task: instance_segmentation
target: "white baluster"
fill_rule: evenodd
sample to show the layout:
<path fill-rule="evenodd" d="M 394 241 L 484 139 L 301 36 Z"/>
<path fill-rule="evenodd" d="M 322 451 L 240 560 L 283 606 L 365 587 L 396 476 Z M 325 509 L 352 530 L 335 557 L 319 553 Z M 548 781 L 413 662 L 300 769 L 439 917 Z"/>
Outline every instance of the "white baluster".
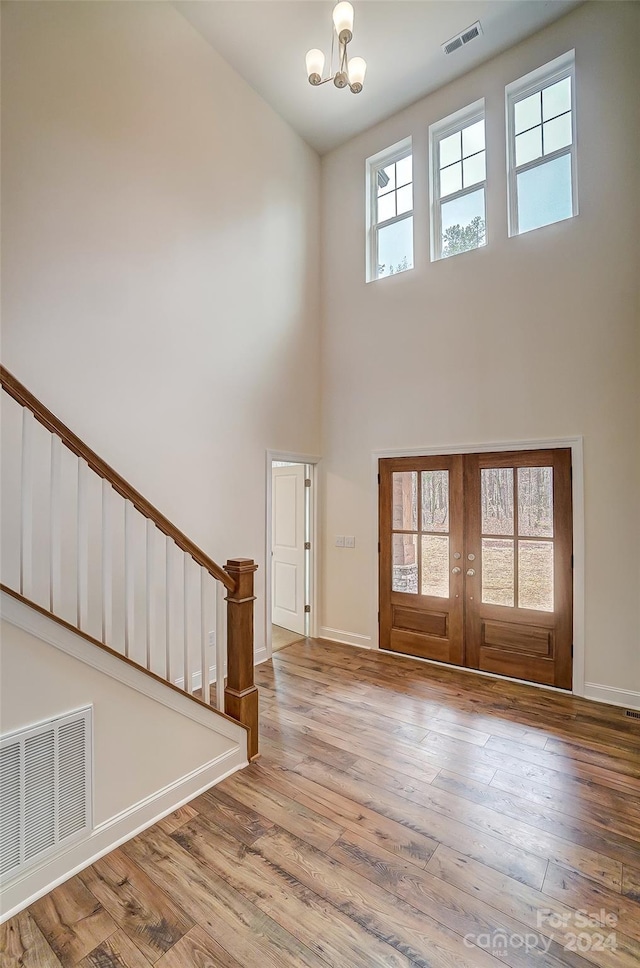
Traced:
<path fill-rule="evenodd" d="M 33 589 L 32 585 L 33 559 L 33 469 L 32 436 L 33 420 L 31 412 L 25 407 L 22 416 L 21 492 L 20 535 L 20 560 L 19 589 L 21 594 L 28 598 L 32 597 Z"/>
<path fill-rule="evenodd" d="M 200 626 L 201 650 L 201 675 L 202 697 L 203 701 L 209 704 L 210 700 L 209 668 L 208 653 L 208 646 L 206 620 L 206 583 L 207 573 L 205 569 L 200 567 L 200 617 L 201 621 Z"/>
<path fill-rule="evenodd" d="M 112 536 L 111 513 L 112 490 L 111 485 L 107 480 L 103 479 L 102 484 L 102 640 L 104 644 L 113 645 L 112 638 Z"/>
<path fill-rule="evenodd" d="M 77 627 L 82 630 L 86 628 L 88 616 L 88 515 L 87 500 L 86 463 L 78 457 L 77 511 Z"/>
<path fill-rule="evenodd" d="M 51 466 L 50 489 L 50 590 L 50 611 L 54 614 L 59 605 L 61 596 L 61 452 L 62 444 L 60 438 L 55 434 L 51 434 Z"/>
<path fill-rule="evenodd" d="M 165 594 L 165 678 L 169 681 L 173 681 L 171 677 L 171 613 L 171 594 L 172 572 L 171 563 L 172 539 L 166 536 L 166 558 L 165 579 L 166 583 Z"/>
<path fill-rule="evenodd" d="M 134 621 L 135 617 L 134 608 L 134 574 L 132 522 L 131 518 L 134 509 L 130 501 L 125 500 L 124 523 L 124 566 L 125 600 L 125 656 L 129 658 L 134 642 Z"/>
<path fill-rule="evenodd" d="M 189 555 L 183 552 L 183 622 L 184 662 L 183 666 L 184 682 L 184 690 L 190 694 L 192 690 L 189 632 L 188 585 L 188 569 Z"/>
<path fill-rule="evenodd" d="M 146 539 L 146 669 L 151 670 L 151 653 L 154 628 L 153 617 L 154 566 L 154 540 L 155 528 L 153 522 L 147 518 Z"/>
<path fill-rule="evenodd" d="M 224 585 L 216 580 L 216 613 L 215 617 L 216 639 L 216 707 L 224 713 L 224 692 L 225 684 L 224 680 L 226 656 L 226 637 L 225 604 L 226 590 Z"/>

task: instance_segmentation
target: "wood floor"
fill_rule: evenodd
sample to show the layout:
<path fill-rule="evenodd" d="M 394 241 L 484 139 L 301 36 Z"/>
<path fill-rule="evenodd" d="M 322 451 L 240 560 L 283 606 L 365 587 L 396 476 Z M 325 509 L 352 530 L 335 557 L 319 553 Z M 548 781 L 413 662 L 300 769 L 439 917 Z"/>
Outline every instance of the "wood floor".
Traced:
<path fill-rule="evenodd" d="M 623 711 L 523 686 L 367 651 L 303 640 L 283 650 L 256 671 L 261 689 L 262 758 L 82 872 L 0 929 L 3 968 L 55 966 L 90 968 L 299 968 L 408 968 L 412 965 L 457 968 L 603 965 L 639 968 L 640 952 L 640 724 L 624 717 Z"/>
<path fill-rule="evenodd" d="M 272 652 L 276 652 L 297 642 L 304 638 L 304 635 L 294 632 L 276 625 L 272 625 Z"/>

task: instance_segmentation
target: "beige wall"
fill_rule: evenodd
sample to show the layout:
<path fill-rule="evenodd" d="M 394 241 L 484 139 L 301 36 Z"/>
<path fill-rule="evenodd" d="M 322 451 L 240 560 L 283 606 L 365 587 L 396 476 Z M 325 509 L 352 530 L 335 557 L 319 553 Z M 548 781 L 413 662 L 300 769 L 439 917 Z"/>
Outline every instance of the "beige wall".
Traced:
<path fill-rule="evenodd" d="M 193 705 L 182 695 L 166 697 L 166 687 L 159 686 L 140 672 L 99 651 L 79 637 L 4 595 L 2 607 L 12 613 L 12 621 L 0 621 L 0 736 L 91 705 L 93 733 L 92 829 L 90 833 L 45 857 L 12 880 L 7 880 L 0 895 L 0 921 L 121 842 L 246 763 L 246 735 L 243 729 L 197 707 L 187 715 L 184 707 Z M 126 683 L 112 676 L 125 676 Z"/>
<path fill-rule="evenodd" d="M 373 485 L 372 454 L 375 450 L 450 447 L 584 435 L 586 578 L 586 682 L 640 691 L 640 624 L 638 611 L 640 514 L 639 419 L 638 187 L 640 62 L 637 51 L 640 6 L 630 3 L 589 3 L 525 42 L 346 144 L 323 159 L 323 295 L 324 543 L 322 625 L 376 643 L 374 600 L 376 495 Z M 579 207 L 578 218 L 511 239 L 507 239 L 504 110 L 504 85 L 574 47 L 576 51 Z M 427 126 L 481 97 L 485 97 L 488 147 L 488 247 L 437 263 L 428 261 Z M 413 136 L 415 183 L 415 270 L 365 284 L 365 158 L 408 136 Z M 335 534 L 356 534 L 355 551 L 334 548 Z"/>
<path fill-rule="evenodd" d="M 3 144 L 2 187 L 3 363 L 114 467 L 219 562 L 240 554 L 258 560 L 257 593 L 263 595 L 265 531 L 265 448 L 312 453 L 319 448 L 318 317 L 318 261 L 319 159 L 168 3 L 35 3 L 4 3 L 2 28 Z M 263 609 L 257 608 L 256 647 L 264 646 Z"/>
<path fill-rule="evenodd" d="M 94 737 L 94 824 L 98 825 L 236 746 L 234 742 L 162 705 L 150 698 L 55 648 L 16 626 L 2 620 L 0 624 L 2 637 L 1 664 L 2 669 L 0 735 L 6 734 L 92 704 Z"/>

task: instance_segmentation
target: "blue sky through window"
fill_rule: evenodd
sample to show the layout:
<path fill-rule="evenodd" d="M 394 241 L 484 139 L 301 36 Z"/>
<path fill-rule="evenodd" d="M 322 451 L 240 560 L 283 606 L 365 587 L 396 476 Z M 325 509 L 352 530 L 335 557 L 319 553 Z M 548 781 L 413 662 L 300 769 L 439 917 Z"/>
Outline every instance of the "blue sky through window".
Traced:
<path fill-rule="evenodd" d="M 571 175 L 571 155 L 567 154 L 553 160 L 517 174 L 518 230 L 521 233 L 571 217 L 573 213 Z"/>

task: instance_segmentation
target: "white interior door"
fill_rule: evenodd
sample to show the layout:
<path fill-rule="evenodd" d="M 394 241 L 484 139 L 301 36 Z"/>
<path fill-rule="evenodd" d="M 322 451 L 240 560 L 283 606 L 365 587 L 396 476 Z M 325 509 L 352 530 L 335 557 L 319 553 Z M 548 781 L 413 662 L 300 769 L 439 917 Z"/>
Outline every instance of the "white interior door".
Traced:
<path fill-rule="evenodd" d="M 272 623 L 303 635 L 305 624 L 305 549 L 304 506 L 305 469 L 303 463 L 272 468 Z"/>

